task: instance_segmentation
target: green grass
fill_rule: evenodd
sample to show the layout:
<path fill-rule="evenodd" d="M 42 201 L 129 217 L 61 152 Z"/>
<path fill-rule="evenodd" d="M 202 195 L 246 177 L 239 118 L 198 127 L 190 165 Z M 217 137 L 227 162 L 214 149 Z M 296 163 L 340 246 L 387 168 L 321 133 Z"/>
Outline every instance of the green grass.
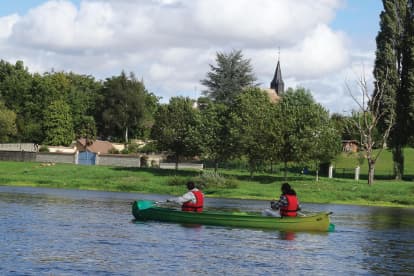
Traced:
<path fill-rule="evenodd" d="M 378 179 L 393 179 L 393 165 L 392 154 L 390 150 L 383 150 L 380 155 L 377 161 L 375 168 L 375 177 Z M 337 168 L 338 174 L 342 174 L 344 168 L 348 174 L 353 174 L 355 167 L 359 165 L 358 158 L 358 154 L 356 153 L 351 154 L 341 153 L 336 159 L 333 163 L 334 167 Z M 404 151 L 405 162 L 404 175 L 407 180 L 414 180 L 414 148 L 405 148 Z M 367 175 L 368 167 L 366 159 L 361 165 L 361 179 L 367 179 Z M 347 176 L 352 177 L 352 175 Z"/>
<path fill-rule="evenodd" d="M 200 172 L 152 169 L 112 167 L 102 166 L 86 166 L 67 164 L 59 164 L 48 166 L 39 163 L 21 162 L 8 162 L 0 161 L 0 185 L 25 186 L 72 189 L 148 193 L 178 195 L 185 192 L 185 181 L 198 176 Z M 373 186 L 368 186 L 364 180 L 357 182 L 351 179 L 335 179 L 321 178 L 317 183 L 312 175 L 289 174 L 288 181 L 296 190 L 302 202 L 313 203 L 329 203 L 375 205 L 398 206 L 405 206 L 414 207 L 414 182 L 407 181 L 377 180 Z M 281 183 L 285 180 L 280 174 L 268 174 L 264 173 L 256 174 L 252 180 L 247 172 L 233 171 L 221 171 L 222 176 L 231 177 L 239 184 L 237 188 L 226 188 L 211 187 L 204 190 L 205 194 L 209 197 L 256 199 L 270 200 L 279 196 Z M 171 179 L 177 177 L 183 180 L 183 185 L 168 185 Z"/>

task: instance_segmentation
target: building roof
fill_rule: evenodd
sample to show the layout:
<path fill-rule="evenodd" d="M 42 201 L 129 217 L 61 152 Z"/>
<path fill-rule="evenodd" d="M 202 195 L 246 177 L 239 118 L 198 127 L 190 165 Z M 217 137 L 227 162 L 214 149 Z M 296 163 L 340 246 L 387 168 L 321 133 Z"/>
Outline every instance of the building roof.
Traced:
<path fill-rule="evenodd" d="M 280 65 L 280 61 L 278 60 L 274 75 L 273 79 L 270 84 L 270 88 L 275 90 L 277 94 L 283 93 L 284 91 L 284 83 L 282 77 Z"/>
<path fill-rule="evenodd" d="M 104 154 L 108 153 L 110 150 L 114 148 L 114 146 L 108 141 L 97 140 L 93 141 L 92 142 L 91 144 L 87 145 L 87 142 L 85 138 L 80 138 L 82 139 L 78 139 L 77 141 L 83 149 L 83 150 L 95 153 L 99 153 Z M 88 140 L 88 144 L 89 143 L 92 141 Z"/>
<path fill-rule="evenodd" d="M 266 92 L 269 98 L 270 102 L 275 103 L 279 101 L 280 97 L 277 92 L 273 89 L 269 88 L 263 88 L 265 89 L 261 89 L 265 92 Z"/>

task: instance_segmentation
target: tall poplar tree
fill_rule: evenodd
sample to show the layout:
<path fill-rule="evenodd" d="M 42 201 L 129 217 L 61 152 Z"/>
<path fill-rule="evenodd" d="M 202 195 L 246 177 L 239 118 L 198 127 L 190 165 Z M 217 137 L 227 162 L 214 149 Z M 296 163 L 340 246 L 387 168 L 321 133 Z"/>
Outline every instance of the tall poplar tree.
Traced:
<path fill-rule="evenodd" d="M 407 88 L 403 88 L 402 73 L 405 70 L 411 70 L 408 68 L 404 68 L 403 58 L 406 53 L 404 49 L 407 35 L 407 11 L 413 8 L 408 5 L 413 0 L 383 0 L 384 11 L 380 14 L 380 30 L 376 38 L 377 46 L 374 73 L 376 90 L 374 94 L 379 92 L 383 93 L 382 97 L 373 97 L 381 100 L 379 106 L 384 115 L 381 121 L 378 125 L 381 131 L 385 131 L 390 123 L 391 118 L 395 117 L 396 121 L 390 135 L 389 144 L 393 151 L 394 171 L 396 179 L 401 179 L 403 175 L 404 165 L 403 146 L 406 145 L 409 134 L 407 131 L 407 115 L 410 111 L 407 108 L 407 102 L 405 102 Z"/>
<path fill-rule="evenodd" d="M 414 136 L 414 0 L 408 0 L 408 6 L 405 23 L 405 30 L 402 43 L 403 45 L 402 68 L 401 73 L 401 84 L 399 97 L 396 101 L 400 103 L 399 108 L 404 112 L 398 112 L 399 118 L 397 118 L 401 121 L 402 129 L 406 130 L 407 139 Z"/>

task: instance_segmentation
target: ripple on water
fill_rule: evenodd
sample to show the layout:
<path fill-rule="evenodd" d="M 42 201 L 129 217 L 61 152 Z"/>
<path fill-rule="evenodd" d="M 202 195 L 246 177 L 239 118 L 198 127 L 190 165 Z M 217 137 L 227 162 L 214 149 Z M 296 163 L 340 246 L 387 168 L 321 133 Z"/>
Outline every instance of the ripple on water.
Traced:
<path fill-rule="evenodd" d="M 0 275 L 186 275 L 190 274 L 203 275 L 282 275 L 377 275 L 390 274 L 413 275 L 414 243 L 412 218 L 414 211 L 389 208 L 376 208 L 356 206 L 313 205 L 308 208 L 334 210 L 332 218 L 337 230 L 332 233 L 289 233 L 208 226 L 188 227 L 173 223 L 143 222 L 132 221 L 130 202 L 136 195 L 128 194 L 79 191 L 25 189 L 14 188 L 11 192 L 4 187 L 0 187 L 0 230 L 2 234 L 0 252 Z M 215 206 L 229 206 L 247 210 L 260 210 L 264 202 L 213 199 Z"/>

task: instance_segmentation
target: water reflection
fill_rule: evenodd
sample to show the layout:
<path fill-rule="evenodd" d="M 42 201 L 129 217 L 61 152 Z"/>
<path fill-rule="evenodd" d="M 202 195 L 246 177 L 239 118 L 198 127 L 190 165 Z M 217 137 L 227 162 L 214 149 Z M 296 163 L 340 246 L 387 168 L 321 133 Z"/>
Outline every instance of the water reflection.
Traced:
<path fill-rule="evenodd" d="M 293 232 L 285 232 L 281 231 L 280 233 L 279 231 L 279 238 L 282 240 L 287 240 L 291 241 L 295 239 L 295 233 Z"/>

